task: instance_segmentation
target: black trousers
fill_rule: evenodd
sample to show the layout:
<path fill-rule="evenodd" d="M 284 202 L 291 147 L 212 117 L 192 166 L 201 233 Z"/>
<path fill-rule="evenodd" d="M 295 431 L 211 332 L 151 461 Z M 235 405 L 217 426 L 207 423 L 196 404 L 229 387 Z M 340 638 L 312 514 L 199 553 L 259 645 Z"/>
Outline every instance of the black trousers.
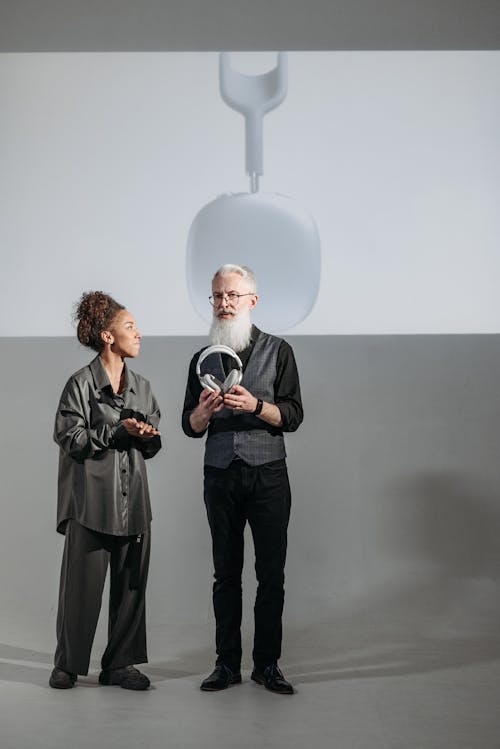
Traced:
<path fill-rule="evenodd" d="M 137 536 L 128 537 L 113 536 L 96 532 L 82 526 L 74 520 L 69 520 L 67 525 L 61 572 L 57 626 L 57 646 L 54 661 L 56 666 L 70 672 L 84 675 L 88 673 L 91 651 L 101 606 L 102 594 L 108 567 L 110 567 L 110 586 L 108 643 L 102 658 L 102 669 L 111 669 L 147 661 L 145 618 L 145 595 L 150 553 L 150 532 L 143 533 L 141 543 L 137 543 Z"/>
<path fill-rule="evenodd" d="M 216 641 L 217 663 L 223 662 L 234 670 L 239 670 L 242 652 L 241 638 L 242 598 L 241 579 L 244 555 L 244 530 L 247 520 L 251 528 L 255 552 L 255 568 L 258 585 L 254 610 L 255 625 L 253 659 L 256 665 L 264 667 L 281 656 L 282 617 L 284 598 L 284 572 L 287 544 L 287 530 L 290 513 L 291 497 L 285 460 L 274 461 L 260 466 L 250 466 L 239 460 L 234 460 L 226 470 L 205 465 L 204 480 L 204 498 L 212 536 L 214 571 L 213 601 L 216 624 Z"/>

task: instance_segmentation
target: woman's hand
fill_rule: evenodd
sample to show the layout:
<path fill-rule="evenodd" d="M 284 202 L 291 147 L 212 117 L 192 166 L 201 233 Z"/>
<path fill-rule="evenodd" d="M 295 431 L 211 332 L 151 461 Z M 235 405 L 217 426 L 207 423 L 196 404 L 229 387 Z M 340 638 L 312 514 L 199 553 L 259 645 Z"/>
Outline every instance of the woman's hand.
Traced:
<path fill-rule="evenodd" d="M 132 437 L 138 437 L 144 439 L 149 439 L 155 436 L 159 436 L 160 432 L 151 425 L 133 418 L 127 418 L 121 422 L 127 432 L 128 435 Z"/>

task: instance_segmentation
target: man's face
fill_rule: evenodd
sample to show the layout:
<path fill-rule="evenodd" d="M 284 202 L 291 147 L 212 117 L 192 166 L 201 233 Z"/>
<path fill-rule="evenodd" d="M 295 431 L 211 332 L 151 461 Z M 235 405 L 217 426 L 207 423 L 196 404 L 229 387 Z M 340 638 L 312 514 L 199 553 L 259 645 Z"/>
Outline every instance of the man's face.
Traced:
<path fill-rule="evenodd" d="M 250 292 L 247 283 L 239 273 L 232 273 L 222 276 L 217 276 L 212 283 L 212 291 L 214 306 L 214 317 L 222 321 L 231 321 L 240 313 L 254 308 L 258 299 L 257 294 Z"/>

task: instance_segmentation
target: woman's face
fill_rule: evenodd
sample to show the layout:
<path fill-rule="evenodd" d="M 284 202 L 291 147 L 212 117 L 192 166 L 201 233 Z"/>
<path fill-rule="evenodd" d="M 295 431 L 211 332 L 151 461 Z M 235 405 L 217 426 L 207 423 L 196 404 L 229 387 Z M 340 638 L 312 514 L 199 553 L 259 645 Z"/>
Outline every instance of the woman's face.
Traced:
<path fill-rule="evenodd" d="M 137 327 L 134 317 L 126 310 L 120 310 L 116 315 L 111 323 L 109 332 L 113 341 L 109 341 L 111 351 L 123 357 L 135 358 L 138 354 L 140 350 L 141 335 Z"/>

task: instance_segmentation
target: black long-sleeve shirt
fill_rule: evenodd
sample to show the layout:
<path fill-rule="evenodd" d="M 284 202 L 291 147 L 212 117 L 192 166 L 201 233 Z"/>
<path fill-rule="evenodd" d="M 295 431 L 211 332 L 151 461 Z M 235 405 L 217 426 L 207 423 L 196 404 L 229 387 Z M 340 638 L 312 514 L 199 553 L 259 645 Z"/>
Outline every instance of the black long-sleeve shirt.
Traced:
<path fill-rule="evenodd" d="M 274 385 L 274 403 L 280 411 L 282 420 L 282 425 L 279 429 L 284 432 L 293 432 L 299 427 L 303 419 L 303 413 L 298 372 L 292 347 L 283 339 L 278 350 L 276 379 Z M 202 438 L 206 431 L 196 432 L 192 429 L 189 419 L 192 412 L 198 404 L 202 388 L 196 372 L 197 362 L 203 348 L 194 355 L 190 363 L 182 417 L 182 427 L 185 434 L 191 437 Z M 252 352 L 260 331 L 256 326 L 252 326 L 250 345 L 242 351 L 238 352 L 244 370 Z M 221 355 L 226 375 L 233 365 L 231 356 Z"/>

